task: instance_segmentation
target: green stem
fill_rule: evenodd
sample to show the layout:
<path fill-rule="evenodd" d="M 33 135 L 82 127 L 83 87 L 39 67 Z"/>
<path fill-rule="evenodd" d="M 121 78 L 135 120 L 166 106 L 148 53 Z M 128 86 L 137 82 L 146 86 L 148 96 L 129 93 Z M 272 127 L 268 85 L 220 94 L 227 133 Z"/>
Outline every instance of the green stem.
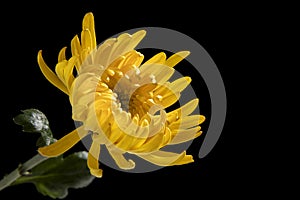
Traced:
<path fill-rule="evenodd" d="M 48 159 L 47 157 L 44 157 L 39 154 L 36 155 L 17 168 L 9 174 L 5 176 L 4 177 L 0 182 L 0 191 L 9 186 L 14 182 L 20 177 L 21 177 L 27 172 L 33 168 L 37 165 L 44 161 Z"/>

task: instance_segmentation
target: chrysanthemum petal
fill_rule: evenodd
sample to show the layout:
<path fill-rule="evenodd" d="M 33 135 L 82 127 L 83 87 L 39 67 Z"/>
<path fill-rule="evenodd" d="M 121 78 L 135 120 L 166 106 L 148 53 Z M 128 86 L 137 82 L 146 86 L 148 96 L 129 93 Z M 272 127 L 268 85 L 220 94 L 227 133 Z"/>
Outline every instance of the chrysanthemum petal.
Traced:
<path fill-rule="evenodd" d="M 89 51 L 90 51 L 94 50 L 90 48 L 93 46 L 92 41 L 93 43 L 91 36 L 90 30 L 86 29 L 84 29 L 83 31 L 82 29 L 81 36 L 81 41 L 82 49 L 85 49 Z"/>
<path fill-rule="evenodd" d="M 114 38 L 106 40 L 103 44 L 100 45 L 95 53 L 95 57 L 94 62 L 105 67 L 106 68 L 108 67 L 107 63 L 111 64 L 112 62 L 113 61 L 109 62 L 108 59 L 107 59 L 111 51 L 112 45 L 115 43 L 111 44 L 111 42 L 115 41 L 115 38 Z"/>
<path fill-rule="evenodd" d="M 66 60 L 66 55 L 65 54 L 67 47 L 65 47 L 61 49 L 58 56 L 58 62 L 60 62 L 64 60 Z"/>
<path fill-rule="evenodd" d="M 73 71 L 75 63 L 77 59 L 78 58 L 74 56 L 72 57 L 68 60 L 68 63 L 64 70 L 64 73 L 65 83 L 68 89 L 70 90 L 72 84 L 74 80 Z"/>
<path fill-rule="evenodd" d="M 111 123 L 111 133 L 109 137 L 109 140 L 114 144 L 122 140 L 122 139 L 125 135 L 123 131 L 121 130 L 124 130 L 130 125 L 131 121 L 131 116 L 127 113 L 123 111 L 118 110 L 114 110 L 113 113 L 114 119 Z"/>
<path fill-rule="evenodd" d="M 64 68 L 67 66 L 68 62 L 67 60 L 63 60 L 62 62 L 57 63 L 56 68 L 55 66 L 55 71 L 58 77 L 61 81 L 66 86 L 64 78 Z"/>
<path fill-rule="evenodd" d="M 91 174 L 95 176 L 96 177 L 101 178 L 102 176 L 102 171 L 103 170 L 99 169 L 99 162 L 100 148 L 100 144 L 95 143 L 97 142 L 92 142 L 88 155 L 88 157 L 87 164 L 90 170 Z"/>
<path fill-rule="evenodd" d="M 158 150 L 160 151 L 153 152 L 146 154 L 136 154 L 140 157 L 156 165 L 160 166 L 164 166 L 181 165 L 193 162 L 194 161 L 191 155 L 186 155 L 186 153 L 185 151 L 180 154 L 169 152 Z"/>
<path fill-rule="evenodd" d="M 71 52 L 73 56 L 77 56 L 80 55 L 80 54 L 82 50 L 79 38 L 78 39 L 78 35 L 75 35 L 71 41 Z"/>
<path fill-rule="evenodd" d="M 164 84 L 173 74 L 175 70 L 172 68 L 168 67 L 164 65 L 158 64 L 144 64 L 139 68 L 141 72 L 141 78 L 142 78 L 146 76 L 155 76 L 152 78 L 155 78 L 155 82 L 159 84 Z M 141 85 L 146 83 L 140 83 Z M 152 83 L 148 81 L 147 83 Z"/>
<path fill-rule="evenodd" d="M 162 145 L 164 137 L 164 132 L 162 129 L 160 132 L 156 133 L 155 132 L 153 133 L 151 131 L 151 134 L 154 134 L 156 134 L 155 135 L 146 140 L 143 145 L 138 148 L 139 149 L 134 150 L 134 152 L 139 153 L 146 152 L 150 152 L 158 150 Z"/>
<path fill-rule="evenodd" d="M 146 133 L 148 136 L 149 132 L 146 131 L 149 131 L 148 127 L 142 127 L 138 125 L 139 121 L 139 120 L 136 115 L 134 118 L 133 116 L 132 122 L 124 129 L 122 138 L 120 139 L 116 145 L 119 148 L 128 151 L 128 150 L 136 148 L 138 145 L 147 140 Z"/>
<path fill-rule="evenodd" d="M 170 142 L 172 138 L 172 131 L 167 127 L 166 126 L 165 131 L 163 138 L 162 146 L 168 145 Z"/>
<path fill-rule="evenodd" d="M 180 92 L 184 90 L 190 83 L 191 82 L 191 78 L 189 77 L 183 77 L 181 78 L 180 78 L 170 83 L 169 89 L 174 92 Z"/>
<path fill-rule="evenodd" d="M 79 39 L 77 35 L 71 40 L 71 50 L 72 56 L 78 56 L 78 59 L 75 65 L 77 70 L 77 72 L 79 72 L 82 62 L 81 57 L 82 47 L 81 47 Z"/>
<path fill-rule="evenodd" d="M 116 42 L 112 47 L 110 53 L 108 57 L 108 60 L 112 62 L 118 57 L 124 54 L 125 53 L 127 53 L 126 49 L 129 44 L 131 40 L 131 35 L 127 34 L 129 33 L 123 33 L 125 34 L 121 34 L 117 39 Z M 110 65 L 112 63 L 107 63 L 107 65 Z"/>
<path fill-rule="evenodd" d="M 164 52 L 160 52 L 162 53 L 159 53 L 154 56 L 148 60 L 144 63 L 145 65 L 149 64 L 153 64 L 155 63 L 160 64 L 164 64 L 166 60 L 166 54 Z"/>
<path fill-rule="evenodd" d="M 127 52 L 126 54 L 122 56 L 124 58 L 124 62 L 120 63 L 116 66 L 115 64 L 115 67 L 119 68 L 124 74 L 129 70 L 133 69 L 133 66 L 140 66 L 144 58 L 143 54 L 140 53 L 134 50 Z M 113 63 L 110 67 L 114 67 Z M 125 68 L 127 67 L 128 69 Z"/>
<path fill-rule="evenodd" d="M 126 50 L 124 51 L 129 51 L 135 48 L 145 36 L 146 35 L 146 31 L 145 30 L 142 30 L 138 31 L 133 34 L 132 35 L 130 44 L 128 45 Z"/>
<path fill-rule="evenodd" d="M 135 139 L 134 144 L 131 148 L 131 150 L 137 151 L 135 150 L 137 150 L 144 144 L 147 139 L 147 137 L 150 133 L 149 132 L 149 124 L 148 120 L 144 119 L 141 124 L 138 130 L 137 131 L 136 141 Z"/>
<path fill-rule="evenodd" d="M 180 108 L 179 108 L 181 111 L 182 115 L 188 115 L 192 113 L 196 108 L 198 106 L 199 100 L 197 97 L 196 99 L 194 99 L 190 101 Z"/>
<path fill-rule="evenodd" d="M 167 120 L 169 124 L 175 121 L 180 120 L 180 118 L 181 118 L 190 114 L 195 110 L 198 105 L 199 99 L 197 98 L 190 101 L 181 107 L 168 113 L 167 114 Z"/>
<path fill-rule="evenodd" d="M 168 144 L 169 145 L 171 145 L 183 143 L 194 139 L 202 134 L 202 131 L 200 131 L 201 127 L 199 126 L 196 127 L 184 130 L 179 130 L 178 133 L 174 133 L 176 134 L 171 140 Z M 174 130 L 172 131 L 176 132 L 178 131 Z"/>
<path fill-rule="evenodd" d="M 124 65 L 129 64 L 137 66 L 139 66 L 142 62 L 144 58 L 144 55 L 139 52 L 135 50 L 132 50 L 130 51 L 125 54 L 124 53 L 125 60 Z"/>
<path fill-rule="evenodd" d="M 63 83 L 55 74 L 46 64 L 42 56 L 42 51 L 41 49 L 38 53 L 38 58 L 37 56 L 38 62 L 38 64 L 42 72 L 48 81 L 58 88 L 59 89 L 68 95 L 69 95 L 69 93 L 66 87 Z"/>
<path fill-rule="evenodd" d="M 179 129 L 177 128 L 184 129 L 185 129 L 193 127 L 198 125 L 204 122 L 205 121 L 205 117 L 202 115 L 191 115 L 189 116 L 182 116 L 179 121 L 178 119 L 176 122 L 170 123 L 170 125 L 168 127 L 172 130 Z"/>
<path fill-rule="evenodd" d="M 114 60 L 128 52 L 134 49 L 138 43 L 142 40 L 146 33 L 146 32 L 142 30 L 137 32 L 132 35 L 130 35 L 126 33 L 122 34 L 117 38 L 111 38 L 106 40 L 103 44 L 99 46 L 97 51 L 96 54 L 95 62 L 96 62 L 106 67 L 108 67 Z"/>
<path fill-rule="evenodd" d="M 89 106 L 87 118 L 84 122 L 85 127 L 92 131 L 97 132 L 101 134 L 110 134 L 107 131 L 110 125 L 109 123 L 110 121 L 111 116 L 111 112 L 109 104 L 98 104 L 98 102 L 102 103 L 102 101 L 100 100 L 96 100 L 98 101 L 95 101 Z M 101 109 L 95 110 L 96 107 L 104 109 Z"/>
<path fill-rule="evenodd" d="M 129 159 L 128 160 L 126 159 L 125 158 L 123 154 L 124 154 L 124 152 L 117 148 L 112 145 L 108 145 L 107 147 L 110 154 L 118 166 L 119 167 L 122 169 L 129 170 L 134 168 L 135 166 L 135 164 L 133 160 Z"/>
<path fill-rule="evenodd" d="M 54 143 L 48 146 L 42 147 L 38 149 L 38 152 L 42 155 L 46 157 L 54 157 L 58 156 L 62 154 L 71 148 L 77 143 L 85 136 L 86 136 L 88 132 L 81 127 L 79 127 L 63 137 Z"/>
<path fill-rule="evenodd" d="M 188 51 L 180 51 L 182 52 L 178 52 L 169 57 L 166 61 L 165 64 L 166 65 L 170 67 L 174 67 L 176 65 L 191 53 Z"/>
<path fill-rule="evenodd" d="M 91 50 L 95 49 L 97 44 L 96 41 L 95 28 L 94 21 L 94 17 L 92 13 L 90 12 L 88 13 L 84 16 L 82 26 L 82 30 L 86 30 L 86 29 L 90 31 L 91 41 Z"/>
<path fill-rule="evenodd" d="M 172 105 L 176 102 L 177 102 L 180 97 L 180 93 L 178 92 L 174 93 L 171 91 L 167 93 L 163 96 L 162 95 L 162 100 L 159 102 L 161 106 L 162 105 L 165 109 L 166 108 Z"/>

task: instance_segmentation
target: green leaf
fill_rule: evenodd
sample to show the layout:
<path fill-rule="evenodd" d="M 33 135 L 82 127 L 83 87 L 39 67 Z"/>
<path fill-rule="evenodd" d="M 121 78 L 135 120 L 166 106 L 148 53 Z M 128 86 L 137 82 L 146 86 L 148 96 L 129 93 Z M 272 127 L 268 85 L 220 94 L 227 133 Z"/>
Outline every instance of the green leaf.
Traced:
<path fill-rule="evenodd" d="M 18 184 L 27 183 L 33 183 L 38 191 L 44 195 L 50 196 L 52 198 L 59 198 L 61 199 L 66 197 L 68 193 L 68 189 L 72 188 L 76 189 L 88 186 L 93 180 L 95 177 L 91 175 L 86 163 L 87 163 L 87 152 L 83 151 L 72 154 L 65 158 L 61 156 L 55 158 L 51 158 L 43 162 L 32 169 L 30 174 L 23 176 L 16 180 L 14 185 Z"/>
<path fill-rule="evenodd" d="M 55 142 L 57 140 L 53 138 L 53 136 L 49 126 L 49 122 L 45 115 L 40 111 L 36 109 L 25 109 L 27 110 L 22 110 L 23 114 L 18 115 L 14 118 L 13 119 L 15 123 L 22 126 L 24 132 L 29 132 L 40 133 L 41 135 L 37 142 L 37 146 L 41 147 L 44 146 L 48 145 Z"/>

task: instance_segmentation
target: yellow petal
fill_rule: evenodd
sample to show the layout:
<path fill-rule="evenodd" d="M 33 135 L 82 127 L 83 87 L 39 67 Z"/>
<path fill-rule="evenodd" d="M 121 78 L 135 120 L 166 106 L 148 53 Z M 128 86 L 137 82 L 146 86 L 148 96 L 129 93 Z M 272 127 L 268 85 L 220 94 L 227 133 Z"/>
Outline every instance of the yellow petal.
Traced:
<path fill-rule="evenodd" d="M 126 51 L 129 51 L 135 48 L 145 36 L 146 35 L 146 31 L 145 30 L 141 30 L 139 31 L 135 32 L 137 33 L 132 34 L 131 38 L 132 38 L 129 44 L 126 49 Z"/>
<path fill-rule="evenodd" d="M 168 113 L 167 114 L 167 120 L 169 124 L 178 120 L 181 120 L 181 118 L 190 114 L 195 110 L 198 105 L 199 100 L 197 98 L 190 101 L 183 106 L 179 108 Z"/>
<path fill-rule="evenodd" d="M 166 54 L 164 52 L 160 52 L 162 53 L 159 53 L 154 56 L 145 62 L 144 64 L 153 64 L 155 63 L 160 64 L 164 64 L 166 60 Z"/>
<path fill-rule="evenodd" d="M 141 78 L 146 77 L 144 76 L 148 77 L 154 74 L 155 82 L 159 84 L 164 84 L 173 74 L 175 70 L 174 69 L 161 64 L 144 64 L 139 68 L 141 73 Z M 152 83 L 150 82 L 148 81 L 148 83 Z"/>
<path fill-rule="evenodd" d="M 117 122 L 115 120 L 112 124 L 111 129 L 111 133 L 109 137 L 109 140 L 114 144 L 118 141 L 120 141 L 124 135 L 125 134 L 121 131 L 120 130 L 120 129 Z"/>
<path fill-rule="evenodd" d="M 184 130 L 179 130 L 178 133 L 174 133 L 176 134 L 173 138 L 168 144 L 171 145 L 178 144 L 189 141 L 194 139 L 202 134 L 202 131 L 200 131 L 201 127 L 199 126 L 196 127 Z"/>
<path fill-rule="evenodd" d="M 166 108 L 172 105 L 176 102 L 177 102 L 180 97 L 180 93 L 178 92 L 176 93 L 169 93 L 165 96 L 163 98 L 161 102 L 159 103 L 165 108 Z"/>
<path fill-rule="evenodd" d="M 123 137 L 125 137 L 125 133 L 121 130 L 125 130 L 131 123 L 131 115 L 124 111 L 122 111 L 114 109 L 113 114 L 114 120 L 112 121 L 111 130 L 111 135 L 109 136 L 109 140 L 114 144 L 115 144 L 122 140 Z"/>
<path fill-rule="evenodd" d="M 165 64 L 166 65 L 170 67 L 174 67 L 176 65 L 191 53 L 188 51 L 180 51 L 182 52 L 178 52 L 169 57 L 166 61 Z"/>
<path fill-rule="evenodd" d="M 80 56 L 79 56 L 81 61 L 82 61 L 81 65 L 84 66 L 88 65 L 92 63 L 91 61 L 93 60 L 93 54 L 91 54 L 89 49 L 87 48 L 83 49 L 82 50 Z"/>
<path fill-rule="evenodd" d="M 141 145 L 138 149 L 137 149 L 133 151 L 138 153 L 147 152 L 152 152 L 157 150 L 161 147 L 164 140 L 164 131 L 162 130 L 156 134 L 152 132 L 150 133 L 155 135 L 146 140 L 144 144 Z"/>
<path fill-rule="evenodd" d="M 181 78 L 180 78 L 174 81 L 170 84 L 169 89 L 173 91 L 174 92 L 180 92 L 184 90 L 190 83 L 191 82 L 191 78 L 189 77 L 183 77 Z"/>
<path fill-rule="evenodd" d="M 89 110 L 87 118 L 84 122 L 85 127 L 92 131 L 97 132 L 101 134 L 108 134 L 107 129 L 110 128 L 111 113 L 109 105 L 102 105 L 101 107 L 97 108 L 94 106 L 100 105 L 99 102 L 102 103 L 102 101 L 101 100 L 97 100 L 90 105 L 88 110 Z"/>
<path fill-rule="evenodd" d="M 90 173 L 96 177 L 101 178 L 102 176 L 102 171 L 103 170 L 99 169 L 99 162 L 100 148 L 100 144 L 95 143 L 97 142 L 92 142 L 88 155 L 88 157 L 87 164 L 90 170 Z"/>
<path fill-rule="evenodd" d="M 192 115 L 188 116 L 184 116 L 179 120 L 175 122 L 169 124 L 169 126 L 168 126 L 171 130 L 180 128 L 181 129 L 185 129 L 193 127 L 198 125 L 204 122 L 205 118 L 203 115 Z"/>
<path fill-rule="evenodd" d="M 82 30 L 84 30 L 88 29 L 90 31 L 91 41 L 91 50 L 95 49 L 97 44 L 96 41 L 95 28 L 94 21 L 94 17 L 92 13 L 91 12 L 87 13 L 84 17 L 82 26 Z"/>
<path fill-rule="evenodd" d="M 66 48 L 68 47 L 65 47 L 61 49 L 58 56 L 58 62 L 60 62 L 64 60 L 66 60 L 66 54 L 65 56 Z"/>
<path fill-rule="evenodd" d="M 63 83 L 55 74 L 46 64 L 42 56 L 42 51 L 41 49 L 38 53 L 38 58 L 37 56 L 38 62 L 38 64 L 42 72 L 48 81 L 58 88 L 59 89 L 68 95 L 69 93 L 66 87 Z"/>
<path fill-rule="evenodd" d="M 114 38 L 113 39 L 109 39 L 105 41 L 102 45 L 100 45 L 95 53 L 95 57 L 94 62 L 105 67 L 106 68 L 108 67 L 107 63 L 111 64 L 112 62 L 109 63 L 108 59 L 109 53 L 110 55 L 111 49 L 113 44 L 110 44 L 115 41 Z"/>
<path fill-rule="evenodd" d="M 97 51 L 96 54 L 95 62 L 96 62 L 106 67 L 111 64 L 114 60 L 128 52 L 134 49 L 138 43 L 142 40 L 145 35 L 146 32 L 142 30 L 137 32 L 132 35 L 130 35 L 126 33 L 122 34 L 117 38 L 110 38 L 106 40 L 103 44 L 99 46 Z"/>
<path fill-rule="evenodd" d="M 78 56 L 78 61 L 76 62 L 76 66 L 77 72 L 79 72 L 82 62 L 80 55 L 81 55 L 82 50 L 78 36 L 76 35 L 71 41 L 71 50 L 72 56 Z"/>
<path fill-rule="evenodd" d="M 77 59 L 77 57 L 73 57 L 75 56 L 71 57 L 68 61 L 68 63 L 64 70 L 64 73 L 65 83 L 68 89 L 70 90 L 72 84 L 74 80 L 73 71 L 75 63 Z"/>
<path fill-rule="evenodd" d="M 88 49 L 86 50 L 91 51 L 93 50 L 92 48 L 93 44 L 92 46 L 92 40 L 90 31 L 87 29 L 83 30 L 82 29 L 81 35 L 81 39 L 82 49 Z M 84 59 L 83 60 L 84 62 Z"/>
<path fill-rule="evenodd" d="M 66 86 L 64 78 L 64 68 L 67 66 L 68 62 L 67 60 L 63 60 L 62 62 L 57 63 L 56 68 L 55 66 L 55 71 L 58 77 L 61 81 Z"/>
<path fill-rule="evenodd" d="M 82 121 L 86 120 L 87 116 L 87 112 L 86 111 L 88 108 L 88 106 L 84 105 L 76 105 L 72 106 L 72 119 L 78 121 Z"/>
<path fill-rule="evenodd" d="M 200 99 L 196 98 L 190 101 L 180 108 L 176 110 L 180 110 L 183 116 L 191 114 L 196 108 L 198 106 L 199 100 Z"/>
<path fill-rule="evenodd" d="M 164 146 L 170 143 L 172 137 L 172 133 L 170 129 L 167 127 L 166 127 L 163 139 L 162 146 Z"/>
<path fill-rule="evenodd" d="M 80 54 L 82 50 L 79 39 L 77 35 L 75 35 L 73 39 L 71 41 L 71 52 L 73 56 L 77 56 L 80 55 Z"/>
<path fill-rule="evenodd" d="M 86 136 L 88 132 L 81 127 L 79 127 L 63 137 L 54 143 L 48 146 L 42 147 L 38 149 L 38 152 L 42 155 L 46 157 L 54 157 L 58 156 L 62 154 L 71 148 L 77 143 L 85 136 Z"/>
<path fill-rule="evenodd" d="M 116 145 L 119 148 L 126 150 L 130 149 L 130 148 L 138 138 L 134 137 L 135 134 L 136 136 L 136 131 L 138 127 L 137 122 L 133 122 L 138 120 L 136 119 L 138 118 L 134 117 L 131 123 L 122 131 L 120 129 L 120 132 L 125 132 L 122 134 L 124 134 L 122 138 L 120 139 Z"/>
<path fill-rule="evenodd" d="M 114 62 L 108 67 L 115 67 L 120 69 L 124 74 L 128 71 L 133 69 L 134 66 L 140 66 L 144 58 L 143 54 L 140 53 L 134 50 L 133 50 L 129 52 L 122 56 L 124 60 L 123 62 L 118 62 L 118 65 L 114 65 L 113 66 Z"/>
<path fill-rule="evenodd" d="M 148 120 L 144 119 L 146 120 L 142 120 L 142 122 L 138 130 L 137 131 L 137 138 L 135 142 L 134 140 L 134 144 L 131 148 L 131 150 L 138 151 L 139 148 L 144 144 L 147 139 L 147 137 L 150 133 L 149 132 L 149 124 Z"/>
<path fill-rule="evenodd" d="M 122 169 L 129 170 L 134 168 L 135 166 L 135 165 L 134 161 L 130 159 L 128 160 L 123 156 L 124 152 L 119 149 L 113 145 L 107 145 L 107 148 L 110 154 L 118 166 Z"/>
<path fill-rule="evenodd" d="M 116 42 L 112 47 L 110 53 L 108 57 L 108 61 L 107 65 L 110 65 L 117 57 L 121 56 L 129 51 L 126 50 L 126 49 L 129 44 L 131 40 L 131 36 L 129 34 L 125 33 L 123 34 L 122 34 L 117 38 Z"/>
<path fill-rule="evenodd" d="M 164 166 L 181 165 L 193 162 L 194 161 L 191 155 L 186 155 L 186 153 L 185 151 L 180 154 L 169 152 L 159 150 L 159 151 L 148 153 L 150 154 L 136 154 L 140 157 L 156 165 L 160 166 Z"/>

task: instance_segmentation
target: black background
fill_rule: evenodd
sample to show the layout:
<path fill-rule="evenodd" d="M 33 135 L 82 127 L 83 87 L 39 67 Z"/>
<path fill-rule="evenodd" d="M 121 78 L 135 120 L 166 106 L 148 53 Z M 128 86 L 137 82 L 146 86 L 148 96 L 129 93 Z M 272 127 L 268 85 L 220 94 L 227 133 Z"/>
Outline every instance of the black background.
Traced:
<path fill-rule="evenodd" d="M 216 64 L 223 78 L 227 94 L 228 108 L 226 122 L 219 141 L 209 155 L 202 159 L 197 158 L 205 133 L 194 141 L 188 152 L 194 156 L 195 162 L 187 165 L 164 168 L 150 173 L 138 174 L 126 173 L 115 170 L 103 165 L 104 174 L 103 178 L 94 180 L 90 186 L 77 190 L 71 189 L 66 199 L 95 198 L 99 199 L 121 196 L 130 198 L 134 197 L 141 198 L 177 197 L 182 194 L 186 195 L 185 199 L 206 196 L 213 197 L 220 194 L 227 197 L 239 197 L 240 192 L 247 196 L 256 194 L 261 188 L 257 185 L 248 186 L 250 181 L 255 179 L 253 157 L 249 156 L 249 148 L 245 145 L 250 139 L 251 130 L 247 128 L 246 119 L 240 113 L 251 113 L 251 109 L 245 102 L 244 92 L 248 86 L 241 86 L 243 78 L 251 69 L 247 67 L 241 69 L 243 52 L 242 46 L 250 45 L 249 38 L 243 34 L 252 30 L 252 19 L 247 17 L 250 12 L 245 8 L 235 9 L 229 5 L 226 9 L 222 5 L 188 4 L 182 5 L 174 3 L 164 6 L 160 3 L 142 2 L 136 4 L 129 2 L 122 4 L 110 1 L 107 5 L 100 1 L 71 1 L 67 3 L 49 1 L 47 2 L 40 1 L 32 4 L 24 3 L 8 4 L 2 7 L 7 13 L 1 13 L 1 56 L 2 64 L 1 88 L 2 106 L 0 114 L 1 118 L 1 133 L 0 148 L 1 154 L 0 177 L 17 167 L 19 163 L 26 161 L 36 153 L 35 143 L 37 135 L 22 132 L 20 127 L 14 124 L 12 118 L 26 108 L 37 108 L 46 114 L 56 138 L 60 137 L 74 129 L 74 123 L 71 117 L 71 108 L 67 96 L 49 83 L 43 76 L 38 67 L 36 59 L 38 50 L 43 49 L 44 58 L 50 67 L 54 68 L 59 50 L 65 46 L 69 46 L 71 40 L 75 34 L 80 34 L 82 18 L 86 12 L 93 12 L 95 17 L 96 33 L 98 42 L 115 34 L 132 28 L 152 26 L 169 28 L 183 33 L 198 41 L 210 55 Z M 38 193 L 32 184 L 27 184 L 7 188 L 0 192 L 1 199 L 13 199 L 21 196 L 27 199 L 51 199 Z M 203 88 L 199 93 L 204 102 L 201 106 L 201 110 L 209 115 L 209 102 L 207 90 Z M 72 150 L 84 150 L 83 144 L 79 143 Z M 186 73 L 196 80 L 195 75 L 187 71 Z M 203 124 L 203 131 L 207 130 L 207 124 Z M 192 82 L 194 87 L 199 89 L 196 83 Z"/>

